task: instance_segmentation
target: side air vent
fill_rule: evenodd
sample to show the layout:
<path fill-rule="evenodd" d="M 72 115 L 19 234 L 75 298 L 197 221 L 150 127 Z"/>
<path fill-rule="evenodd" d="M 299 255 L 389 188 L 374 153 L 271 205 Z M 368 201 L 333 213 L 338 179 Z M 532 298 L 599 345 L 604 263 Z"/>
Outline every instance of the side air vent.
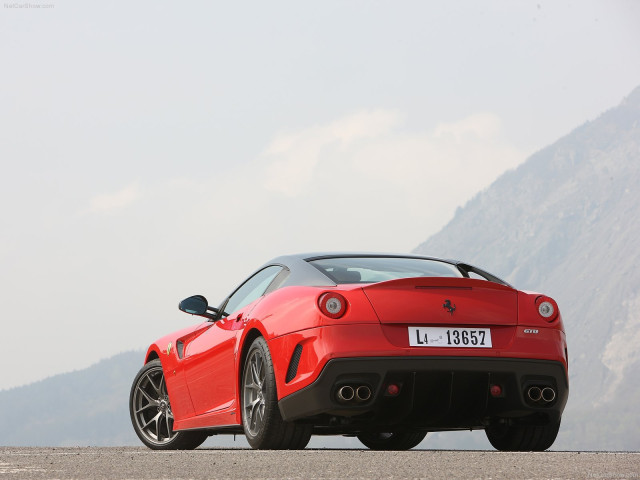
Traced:
<path fill-rule="evenodd" d="M 285 379 L 287 383 L 293 380 L 297 374 L 298 367 L 302 352 L 303 348 L 299 343 L 295 348 L 289 365 Z"/>
<path fill-rule="evenodd" d="M 184 345 L 183 341 L 179 340 L 176 343 L 176 347 L 178 356 L 181 360 L 183 357 L 184 349 Z"/>

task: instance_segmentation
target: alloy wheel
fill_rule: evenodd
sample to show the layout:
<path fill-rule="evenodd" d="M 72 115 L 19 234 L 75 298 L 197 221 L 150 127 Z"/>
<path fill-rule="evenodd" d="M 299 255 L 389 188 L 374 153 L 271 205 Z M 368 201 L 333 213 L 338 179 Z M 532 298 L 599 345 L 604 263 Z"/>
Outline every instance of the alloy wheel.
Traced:
<path fill-rule="evenodd" d="M 257 435 L 261 429 L 265 420 L 266 372 L 264 359 L 260 350 L 256 349 L 251 354 L 248 360 L 246 373 L 244 376 L 243 396 L 244 394 L 244 416 L 246 428 L 251 435 Z"/>
<path fill-rule="evenodd" d="M 177 434 L 173 430 L 173 415 L 170 404 L 163 373 L 161 365 L 150 369 L 139 378 L 134 388 L 132 399 L 132 412 L 139 432 L 152 444 L 161 445 L 169 443 Z"/>

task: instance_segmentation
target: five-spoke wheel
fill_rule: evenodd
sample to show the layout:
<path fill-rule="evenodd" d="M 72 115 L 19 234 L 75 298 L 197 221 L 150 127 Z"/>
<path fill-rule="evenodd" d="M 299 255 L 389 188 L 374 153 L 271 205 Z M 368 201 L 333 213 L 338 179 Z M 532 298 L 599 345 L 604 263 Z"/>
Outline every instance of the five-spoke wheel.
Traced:
<path fill-rule="evenodd" d="M 135 431 L 144 444 L 153 449 L 193 449 L 202 443 L 208 436 L 206 432 L 177 432 L 173 430 L 173 423 L 174 419 L 165 382 L 164 374 L 159 360 L 153 360 L 145 365 L 139 372 L 134 380 L 131 391 L 129 404 L 132 423 Z"/>
<path fill-rule="evenodd" d="M 243 392 L 244 396 L 243 413 L 245 429 L 250 435 L 256 437 L 264 425 L 265 417 L 266 374 L 263 353 L 254 348 L 247 360 L 245 371 L 244 385 Z"/>
<path fill-rule="evenodd" d="M 277 403 L 277 397 L 275 379 L 272 361 L 266 341 L 261 337 L 257 337 L 249 348 L 244 366 L 242 381 L 242 414 L 244 431 L 249 444 L 255 449 L 303 449 L 307 444 L 311 436 L 311 425 L 298 424 L 291 422 L 285 422 L 282 418 Z"/>

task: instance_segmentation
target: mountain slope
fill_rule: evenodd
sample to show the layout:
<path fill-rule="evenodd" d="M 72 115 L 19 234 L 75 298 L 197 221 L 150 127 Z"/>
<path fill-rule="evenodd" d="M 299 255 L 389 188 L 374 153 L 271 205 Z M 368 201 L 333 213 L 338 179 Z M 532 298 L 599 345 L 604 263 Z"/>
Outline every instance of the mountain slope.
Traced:
<path fill-rule="evenodd" d="M 41 446 L 101 446 L 134 445 L 139 443 L 130 423 L 127 401 L 131 382 L 140 367 L 144 352 L 126 352 L 102 361 L 86 369 L 54 376 L 32 384 L 0 392 L 0 445 Z"/>
<path fill-rule="evenodd" d="M 589 419 L 600 418 L 600 440 L 613 448 L 640 448 L 638 417 L 631 408 L 631 399 L 639 399 L 640 387 L 634 367 L 640 366 L 640 201 L 640 86 L 618 106 L 580 127 L 554 144 L 535 154 L 519 167 L 507 173 L 457 211 L 453 220 L 441 231 L 416 248 L 417 253 L 461 259 L 485 268 L 521 289 L 540 291 L 553 296 L 559 303 L 567 330 L 570 359 L 571 393 L 560 438 L 568 446 L 590 448 L 586 444 L 597 439 L 587 435 Z M 606 431 L 617 432 L 617 440 L 604 439 Z M 569 439 L 563 433 L 573 431 L 573 438 Z M 601 422 L 606 417 L 606 428 Z"/>

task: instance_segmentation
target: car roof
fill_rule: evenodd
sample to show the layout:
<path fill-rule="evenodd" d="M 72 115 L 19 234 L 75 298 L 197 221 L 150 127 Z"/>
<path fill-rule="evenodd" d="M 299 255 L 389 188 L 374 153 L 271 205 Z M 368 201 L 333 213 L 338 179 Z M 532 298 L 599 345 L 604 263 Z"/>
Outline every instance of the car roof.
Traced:
<path fill-rule="evenodd" d="M 276 257 L 261 267 L 261 269 L 270 265 L 283 265 L 291 272 L 281 286 L 295 285 L 306 286 L 336 286 L 334 282 L 309 262 L 315 260 L 335 258 L 411 258 L 437 261 L 454 265 L 464 272 L 466 277 L 469 273 L 476 273 L 493 282 L 512 287 L 509 283 L 483 269 L 462 261 L 415 254 L 381 253 L 368 252 L 318 252 L 293 254 Z"/>
<path fill-rule="evenodd" d="M 281 286 L 337 286 L 332 280 L 309 262 L 313 260 L 337 258 L 411 258 L 432 260 L 457 265 L 459 262 L 421 255 L 409 254 L 385 253 L 353 252 L 314 252 L 310 253 L 302 253 L 279 256 L 264 264 L 259 270 L 272 265 L 280 265 L 285 267 L 289 270 L 290 274 Z"/>
<path fill-rule="evenodd" d="M 320 252 L 302 253 L 287 255 L 277 258 L 298 258 L 307 261 L 325 258 L 339 258 L 362 257 L 378 257 L 383 258 L 387 257 L 396 258 L 412 258 L 427 259 L 447 262 L 448 263 L 456 263 L 455 261 L 416 254 L 400 254 L 396 253 L 374 252 L 344 251 L 337 251 L 335 252 Z"/>

